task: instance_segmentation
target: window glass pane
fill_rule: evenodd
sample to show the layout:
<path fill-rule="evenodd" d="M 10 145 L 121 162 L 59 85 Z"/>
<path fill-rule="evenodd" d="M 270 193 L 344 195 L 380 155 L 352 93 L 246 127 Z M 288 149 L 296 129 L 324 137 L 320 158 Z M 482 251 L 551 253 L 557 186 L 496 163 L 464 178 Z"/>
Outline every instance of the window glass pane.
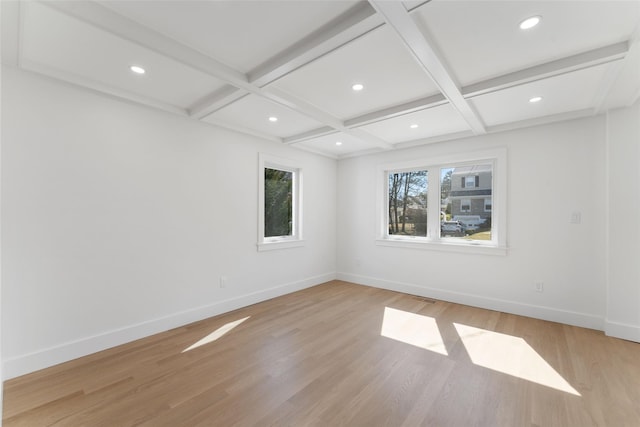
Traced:
<path fill-rule="evenodd" d="M 278 169 L 265 168 L 265 181 L 264 196 L 265 204 L 264 209 L 265 237 L 286 236 L 291 236 L 293 228 L 293 202 L 292 198 L 293 190 L 293 173 L 289 171 L 278 170 Z"/>
<path fill-rule="evenodd" d="M 419 236 L 423 237 L 427 237 L 427 201 L 428 179 L 426 170 L 415 170 L 413 171 L 388 173 L 389 202 L 388 207 L 388 231 L 389 235 Z"/>
<path fill-rule="evenodd" d="M 492 204 L 492 164 L 479 164 L 477 165 L 464 165 L 441 168 L 440 178 L 441 194 L 441 215 L 440 236 L 444 237 L 471 240 L 491 240 L 491 234 L 492 220 L 491 216 Z"/>

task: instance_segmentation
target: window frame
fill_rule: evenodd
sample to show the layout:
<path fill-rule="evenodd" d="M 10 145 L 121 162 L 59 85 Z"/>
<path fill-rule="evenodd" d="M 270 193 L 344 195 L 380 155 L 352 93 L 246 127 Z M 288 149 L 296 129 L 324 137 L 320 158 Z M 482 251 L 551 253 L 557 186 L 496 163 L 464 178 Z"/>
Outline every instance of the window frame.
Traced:
<path fill-rule="evenodd" d="M 464 182 L 464 186 L 463 184 L 462 188 L 474 188 L 478 187 L 478 175 L 468 175 L 464 177 L 463 176 Z"/>
<path fill-rule="evenodd" d="M 305 245 L 302 236 L 303 225 L 302 206 L 302 188 L 303 180 L 302 167 L 297 163 L 290 160 L 263 153 L 259 153 L 258 182 L 258 232 L 257 247 L 258 251 L 262 251 L 297 247 Z M 266 237 L 265 232 L 265 169 L 274 169 L 292 173 L 292 226 L 291 235 Z"/>
<path fill-rule="evenodd" d="M 471 212 L 471 207 L 472 199 L 470 198 L 466 198 L 464 199 L 460 199 L 460 212 L 464 212 L 466 213 Z M 464 206 L 468 207 L 465 209 L 462 207 Z"/>
<path fill-rule="evenodd" d="M 388 170 L 386 176 L 387 181 L 386 182 L 385 207 L 386 205 L 386 222 L 387 228 L 385 234 L 392 236 L 402 236 L 397 234 L 393 235 L 388 234 L 389 214 L 389 174 L 393 174 L 407 172 L 421 171 L 421 168 L 404 168 L 392 170 Z M 428 203 L 428 192 L 429 194 L 428 179 L 429 173 L 427 173 L 427 205 Z M 403 236 L 401 237 L 414 238 L 425 238 L 422 236 Z M 428 207 L 426 210 L 428 216 Z"/>
<path fill-rule="evenodd" d="M 376 231 L 376 245 L 385 246 L 454 252 L 479 253 L 497 255 L 507 255 L 507 234 L 506 225 L 507 152 L 506 148 L 493 148 L 484 150 L 472 151 L 444 156 L 418 158 L 412 161 L 378 165 L 376 172 L 377 176 Z M 440 219 L 441 169 L 477 164 L 490 164 L 492 168 L 492 228 L 490 241 L 453 239 L 440 236 Z M 389 235 L 388 230 L 388 174 L 410 170 L 428 170 L 428 186 L 427 237 Z M 437 207 L 435 212 L 433 206 Z"/>

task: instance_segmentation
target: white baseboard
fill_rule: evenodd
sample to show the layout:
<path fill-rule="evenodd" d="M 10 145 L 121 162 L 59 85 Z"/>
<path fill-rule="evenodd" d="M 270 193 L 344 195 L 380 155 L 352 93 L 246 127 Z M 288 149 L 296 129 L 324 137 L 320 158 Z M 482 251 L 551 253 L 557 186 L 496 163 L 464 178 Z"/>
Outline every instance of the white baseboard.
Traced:
<path fill-rule="evenodd" d="M 364 276 L 338 272 L 336 276 L 338 280 L 343 280 L 358 284 L 406 293 L 434 299 L 456 303 L 513 314 L 598 330 L 603 330 L 604 322 L 602 317 L 588 314 L 528 304 L 476 295 L 426 287 L 414 284 L 392 281 Z"/>
<path fill-rule="evenodd" d="M 606 335 L 609 336 L 626 340 L 640 343 L 640 326 L 616 322 L 610 321 L 612 320 L 605 319 L 605 323 L 604 330 Z"/>
<path fill-rule="evenodd" d="M 52 366 L 135 340 L 234 310 L 276 297 L 311 287 L 335 279 L 336 275 L 332 272 L 248 294 L 183 311 L 119 329 L 110 331 L 23 355 L 4 360 L 2 371 L 5 379 L 9 379 Z"/>

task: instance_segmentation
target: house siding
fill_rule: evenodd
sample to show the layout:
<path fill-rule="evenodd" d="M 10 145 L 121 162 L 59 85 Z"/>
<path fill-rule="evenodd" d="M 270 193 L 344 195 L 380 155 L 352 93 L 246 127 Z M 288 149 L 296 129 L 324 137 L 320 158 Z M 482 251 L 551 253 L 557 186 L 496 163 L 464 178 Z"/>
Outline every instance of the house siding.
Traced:
<path fill-rule="evenodd" d="M 490 165 L 475 165 L 457 168 L 453 171 L 451 180 L 452 188 L 449 196 L 451 201 L 451 213 L 453 217 L 458 216 L 467 216 L 471 215 L 479 217 L 486 220 L 491 218 L 491 211 L 485 211 L 485 199 L 490 199 L 492 196 L 492 173 Z M 469 204 L 464 203 L 469 209 L 462 209 L 464 201 L 469 201 Z M 472 186 L 464 185 L 468 181 Z"/>

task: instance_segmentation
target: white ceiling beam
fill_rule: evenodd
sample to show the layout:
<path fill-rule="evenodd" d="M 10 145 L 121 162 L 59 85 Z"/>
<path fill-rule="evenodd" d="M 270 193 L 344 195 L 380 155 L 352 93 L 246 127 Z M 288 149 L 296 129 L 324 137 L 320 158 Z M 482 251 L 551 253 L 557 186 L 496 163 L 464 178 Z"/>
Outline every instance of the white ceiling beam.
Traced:
<path fill-rule="evenodd" d="M 42 3 L 106 31 L 130 42 L 134 43 L 182 63 L 190 67 L 218 78 L 236 86 L 243 86 L 247 84 L 247 79 L 244 74 L 198 51 L 180 43 L 164 35 L 125 17 L 93 1 L 49 1 Z"/>
<path fill-rule="evenodd" d="M 490 126 L 487 129 L 488 133 L 496 133 L 536 126 L 558 122 L 571 120 L 590 116 L 594 113 L 592 108 L 585 108 L 587 109 L 576 110 L 563 113 L 552 114 L 546 116 L 536 117 L 519 121 Z"/>
<path fill-rule="evenodd" d="M 345 126 L 349 128 L 359 127 L 368 124 L 408 114 L 446 104 L 448 103 L 447 99 L 441 94 L 438 94 L 383 109 L 353 118 L 345 121 Z"/>
<path fill-rule="evenodd" d="M 592 115 L 593 109 L 589 108 L 579 110 L 555 114 L 529 119 L 497 125 L 487 127 L 487 133 L 491 134 L 520 129 L 530 127 L 587 117 Z M 395 144 L 396 148 L 401 149 L 454 140 L 458 140 L 476 136 L 470 130 L 453 133 L 418 139 Z"/>
<path fill-rule="evenodd" d="M 432 0 L 425 0 L 418 3 L 411 3 L 406 5 L 409 12 L 412 12 L 420 8 L 430 2 Z"/>
<path fill-rule="evenodd" d="M 638 26 L 628 41 L 628 50 L 622 60 L 616 66 L 609 69 L 600 88 L 594 100 L 594 114 L 601 114 L 606 108 L 608 96 L 616 83 L 623 74 L 631 68 L 636 67 L 631 72 L 637 79 L 640 74 L 640 69 L 635 64 L 640 63 L 640 26 Z M 625 104 L 627 106 L 633 105 L 640 96 L 640 87 L 638 87 L 636 93 L 631 92 Z"/>
<path fill-rule="evenodd" d="M 331 21 L 257 67 L 248 74 L 250 82 L 260 88 L 271 83 L 304 65 L 362 36 L 383 24 L 381 17 L 377 15 L 375 11 L 365 0 L 358 3 L 343 14 Z"/>
<path fill-rule="evenodd" d="M 457 140 L 472 137 L 475 135 L 470 129 L 465 131 L 451 133 L 424 138 L 421 138 L 413 140 L 402 142 L 395 144 L 396 148 L 408 148 L 453 140 Z"/>
<path fill-rule="evenodd" d="M 610 65 L 605 72 L 604 76 L 597 90 L 592 102 L 593 107 L 593 115 L 597 115 L 604 112 L 607 98 L 624 67 L 624 61 L 620 60 L 615 63 Z"/>
<path fill-rule="evenodd" d="M 336 154 L 330 153 L 316 149 L 312 147 L 309 147 L 304 145 L 300 145 L 295 148 L 305 151 L 319 155 L 330 159 L 337 160 L 340 158 Z"/>
<path fill-rule="evenodd" d="M 350 119 L 344 122 L 344 128 L 351 129 L 366 125 L 372 123 L 411 113 L 445 104 L 448 102 L 441 93 L 432 96 L 387 108 Z M 289 144 L 296 143 L 338 132 L 332 127 L 323 127 L 285 138 L 284 142 Z"/>
<path fill-rule="evenodd" d="M 374 136 L 362 131 L 357 131 L 348 127 L 339 119 L 319 109 L 313 105 L 286 92 L 277 88 L 273 87 L 263 92 L 263 96 L 281 104 L 293 108 L 300 108 L 308 113 L 309 117 L 315 118 L 320 122 L 325 124 L 338 131 L 346 133 L 384 149 L 392 149 L 393 145 L 382 139 Z M 288 139 L 290 144 L 301 142 L 295 139 Z"/>
<path fill-rule="evenodd" d="M 365 131 L 357 128 L 351 129 L 346 128 L 342 131 L 345 133 L 359 139 L 372 144 L 380 149 L 389 150 L 394 148 L 393 144 L 388 143 L 388 142 Z"/>
<path fill-rule="evenodd" d="M 293 145 L 306 141 L 329 135 L 336 134 L 340 132 L 330 127 L 323 127 L 300 134 L 288 137 L 283 139 L 284 144 Z M 360 129 L 343 129 L 341 132 L 349 135 L 369 143 L 375 147 L 376 151 L 383 150 L 388 150 L 393 148 L 393 145 Z"/>
<path fill-rule="evenodd" d="M 299 134 L 284 138 L 283 141 L 286 144 L 294 144 L 324 136 L 337 133 L 339 132 L 333 128 L 329 126 L 319 128 L 315 129 Z"/>
<path fill-rule="evenodd" d="M 633 65 L 627 65 L 634 63 L 633 57 L 638 58 L 640 57 L 640 24 L 636 28 L 629 41 L 629 51 L 625 57 L 625 66 L 633 67 Z M 630 93 L 625 105 L 629 107 L 635 104 L 640 98 L 640 86 L 635 93 Z M 636 76 L 640 73 L 640 69 L 635 68 Z"/>
<path fill-rule="evenodd" d="M 619 60 L 625 57 L 628 50 L 628 42 L 621 42 L 615 44 L 592 50 L 531 67 L 473 84 L 462 88 L 461 92 L 466 99 L 533 82 L 575 71 Z"/>
<path fill-rule="evenodd" d="M 476 134 L 482 134 L 486 133 L 485 127 L 480 118 L 469 103 L 463 96 L 456 82 L 448 71 L 444 61 L 438 55 L 432 44 L 420 30 L 401 1 L 369 0 L 373 7 L 383 16 L 385 21 L 396 33 L 406 47 L 443 94 L 460 114 Z"/>
<path fill-rule="evenodd" d="M 210 94 L 202 98 L 195 103 L 188 109 L 190 117 L 198 119 L 201 119 L 230 104 L 245 97 L 249 93 L 245 90 L 239 89 L 231 85 L 226 85 Z"/>
<path fill-rule="evenodd" d="M 376 148 L 372 148 L 370 149 L 366 149 L 355 151 L 349 153 L 341 154 L 336 157 L 339 159 L 345 159 L 359 157 L 371 154 L 375 154 L 380 152 L 381 150 Z"/>
<path fill-rule="evenodd" d="M 308 117 L 310 117 L 335 129 L 340 130 L 344 128 L 343 122 L 334 116 L 318 108 L 314 105 L 281 89 L 274 87 L 260 91 L 260 95 L 274 102 L 297 111 L 304 111 Z"/>
<path fill-rule="evenodd" d="M 283 142 L 282 138 L 251 129 L 243 126 L 238 125 L 225 121 L 220 120 L 211 116 L 199 122 L 206 123 L 237 132 L 252 136 L 257 137 L 279 143 Z"/>
<path fill-rule="evenodd" d="M 21 69 L 31 72 L 34 72 L 75 86 L 79 86 L 96 92 L 100 94 L 109 96 L 143 105 L 176 114 L 182 116 L 189 116 L 186 110 L 178 106 L 163 102 L 141 95 L 108 85 L 102 83 L 91 79 L 88 79 L 78 75 L 63 71 L 25 59 L 21 59 Z"/>

